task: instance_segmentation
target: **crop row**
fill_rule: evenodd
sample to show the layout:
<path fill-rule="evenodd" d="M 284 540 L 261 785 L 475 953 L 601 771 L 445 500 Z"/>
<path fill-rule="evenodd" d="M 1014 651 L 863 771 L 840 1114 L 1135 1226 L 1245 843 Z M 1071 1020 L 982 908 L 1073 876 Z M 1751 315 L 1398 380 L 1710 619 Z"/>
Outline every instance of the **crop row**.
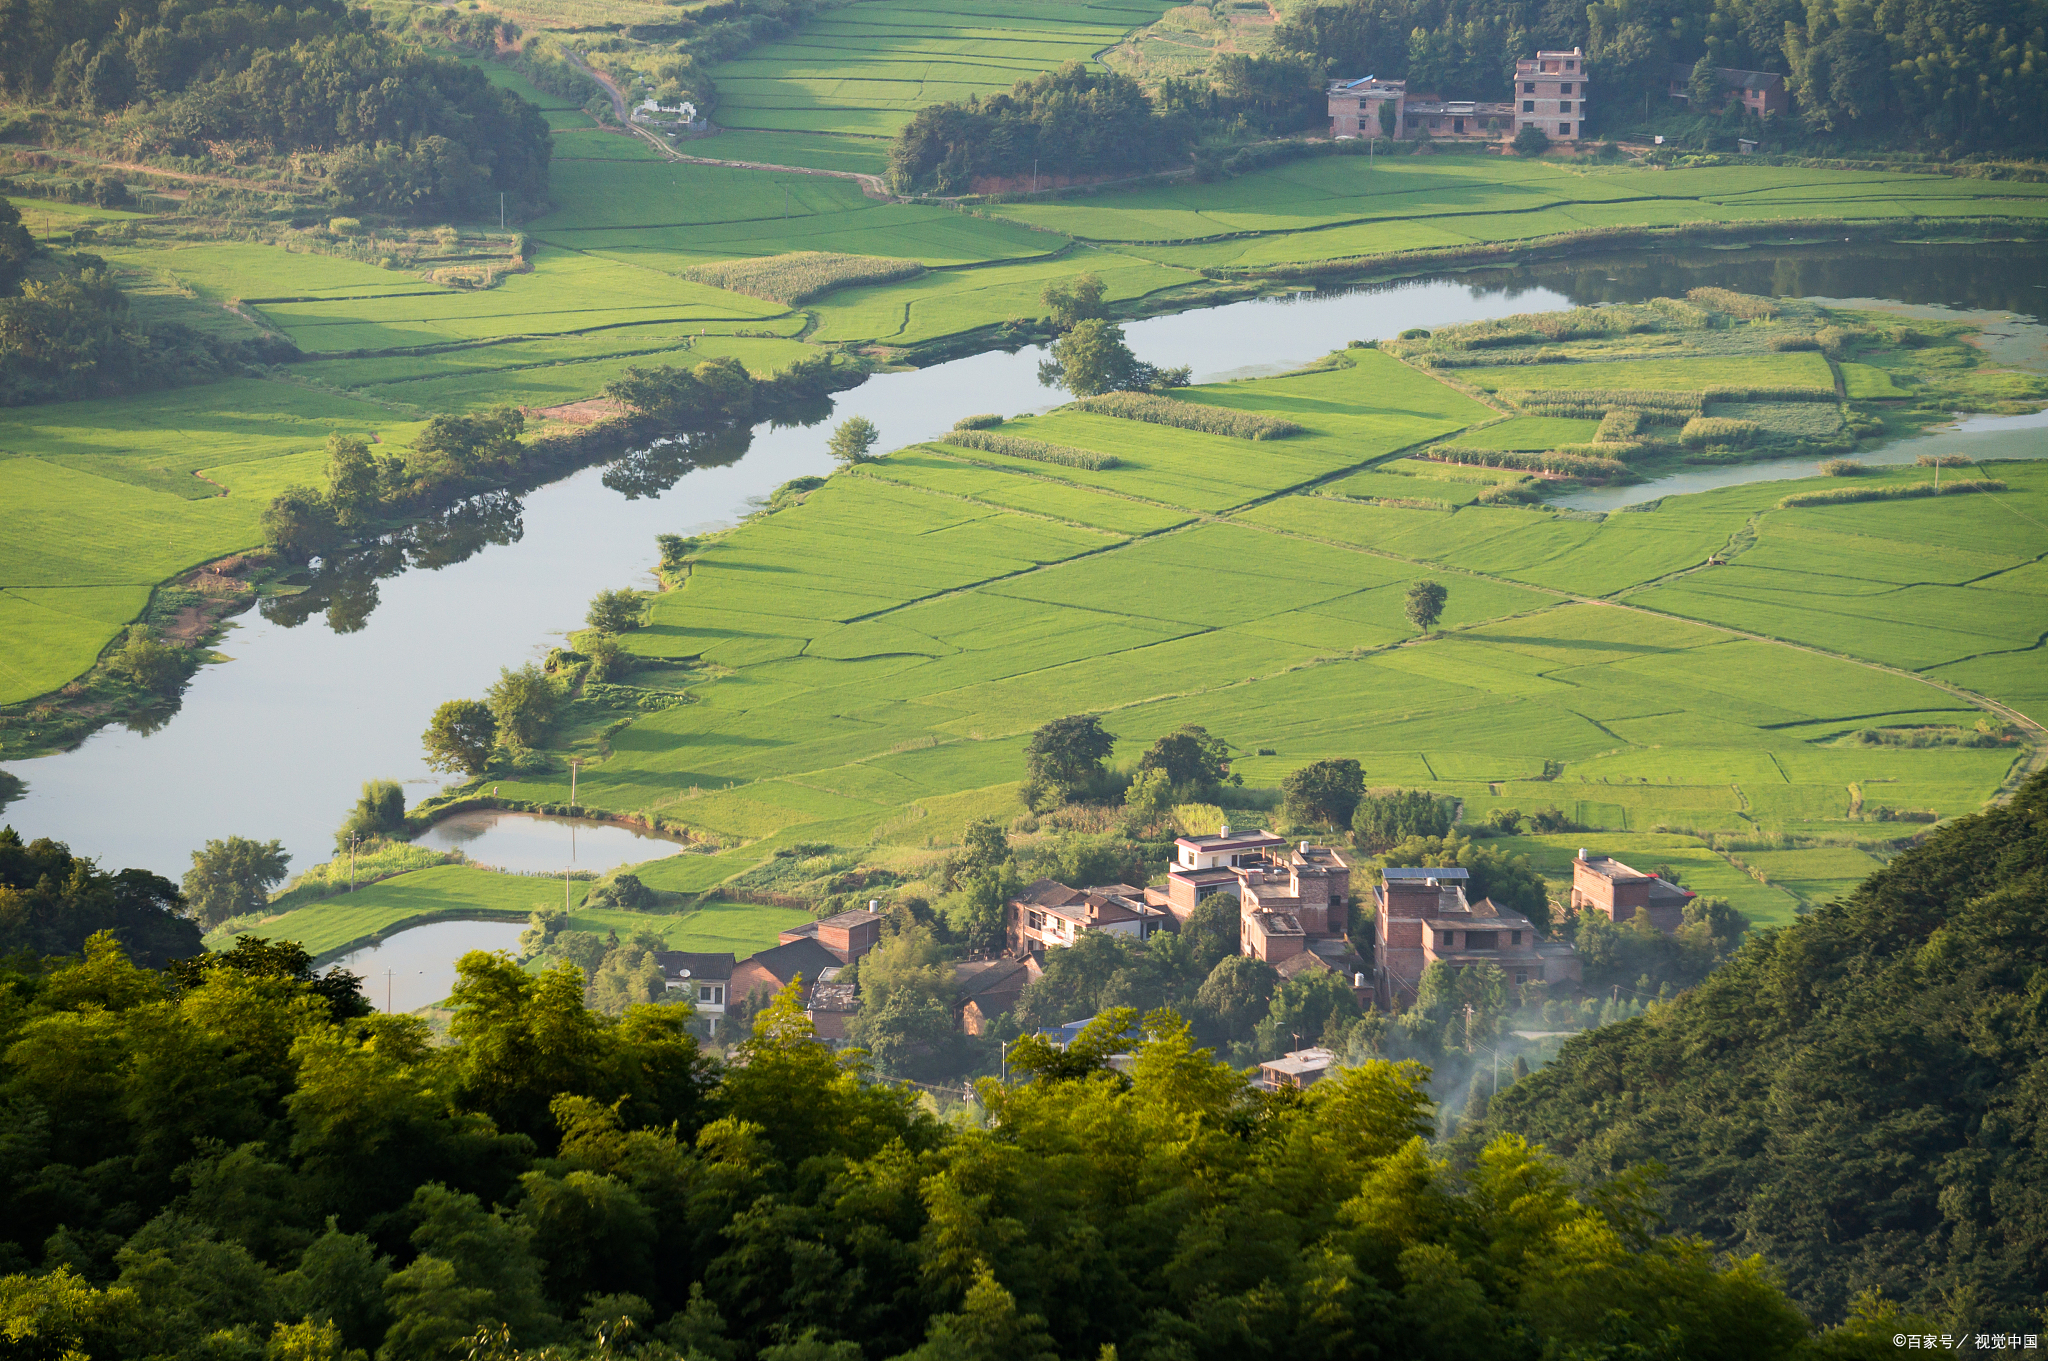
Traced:
<path fill-rule="evenodd" d="M 1079 399 L 1072 405 L 1098 414 L 1249 440 L 1266 440 L 1301 433 L 1304 427 L 1279 418 L 1137 392 L 1114 392 Z"/>
<path fill-rule="evenodd" d="M 956 430 L 945 435 L 945 442 L 957 446 L 1045 463 L 1099 471 L 1118 467 L 1122 462 L 1114 455 L 1018 436 L 995 433 L 985 430 Z"/>

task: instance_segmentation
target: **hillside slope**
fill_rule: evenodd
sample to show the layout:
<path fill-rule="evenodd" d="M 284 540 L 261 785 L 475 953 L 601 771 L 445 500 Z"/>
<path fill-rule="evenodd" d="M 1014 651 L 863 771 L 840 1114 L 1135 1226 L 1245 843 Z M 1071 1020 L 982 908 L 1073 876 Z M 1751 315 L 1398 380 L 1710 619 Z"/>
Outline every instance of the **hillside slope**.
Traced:
<path fill-rule="evenodd" d="M 1971 1330 L 2036 1326 L 2048 1259 L 2048 1170 L 2040 1145 L 2048 1083 L 2048 948 L 2040 923 L 2048 888 L 2048 776 L 2035 776 L 2008 805 L 1959 820 L 1790 929 L 1756 936 L 1731 963 L 1671 1005 L 1570 1042 L 1552 1066 L 1501 1093 L 1468 1147 L 1505 1131 L 1543 1142 L 1586 1175 L 1654 1159 L 1668 1168 L 1671 1224 L 1739 1254 L 1761 1253 L 1781 1270 L 1792 1295 L 1820 1318 L 1839 1318 L 1856 1295 L 1872 1288 L 1930 1311 L 1958 1310 Z"/>

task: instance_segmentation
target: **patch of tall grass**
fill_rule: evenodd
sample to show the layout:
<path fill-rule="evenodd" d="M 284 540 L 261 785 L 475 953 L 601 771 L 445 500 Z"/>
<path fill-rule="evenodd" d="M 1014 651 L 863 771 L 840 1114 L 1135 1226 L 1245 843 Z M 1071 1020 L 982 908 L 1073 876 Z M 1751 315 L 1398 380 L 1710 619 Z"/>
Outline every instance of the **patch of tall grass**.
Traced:
<path fill-rule="evenodd" d="M 1680 441 L 1689 447 L 1698 448 L 1713 445 L 1742 448 L 1748 446 L 1755 440 L 1760 428 L 1756 422 L 1732 418 L 1700 416 L 1689 419 L 1680 432 Z"/>
<path fill-rule="evenodd" d="M 1513 468 L 1554 473 L 1607 478 L 1627 475 L 1629 470 L 1626 464 L 1614 458 L 1559 451 L 1538 452 L 1483 449 L 1453 445 L 1439 445 L 1428 450 L 1424 457 L 1497 468 Z"/>
<path fill-rule="evenodd" d="M 1999 492 L 2007 489 L 2007 483 L 1994 479 L 1967 479 L 1939 484 L 1929 483 L 1897 484 L 1887 486 L 1853 487 L 1798 493 L 1781 498 L 1776 507 L 1783 509 L 1876 500 L 1921 498 L 1940 495 Z"/>
<path fill-rule="evenodd" d="M 1078 399 L 1073 406 L 1098 414 L 1249 440 L 1273 439 L 1301 433 L 1304 427 L 1279 418 L 1140 392 L 1114 392 Z"/>
<path fill-rule="evenodd" d="M 1777 316 L 1779 309 L 1777 302 L 1772 299 L 1742 294 L 1720 287 L 1697 287 L 1687 291 L 1687 299 L 1726 315 L 1755 320 L 1767 319 Z"/>
<path fill-rule="evenodd" d="M 914 261 L 894 258 L 807 251 L 695 266 L 683 271 L 684 277 L 719 288 L 790 305 L 797 305 L 840 287 L 894 282 L 923 274 L 926 267 Z"/>
<path fill-rule="evenodd" d="M 1121 460 L 1113 455 L 1024 437 L 993 433 L 983 430 L 956 430 L 947 433 L 943 442 L 957 446 L 1045 463 L 1092 470 L 1104 470 L 1121 466 Z"/>

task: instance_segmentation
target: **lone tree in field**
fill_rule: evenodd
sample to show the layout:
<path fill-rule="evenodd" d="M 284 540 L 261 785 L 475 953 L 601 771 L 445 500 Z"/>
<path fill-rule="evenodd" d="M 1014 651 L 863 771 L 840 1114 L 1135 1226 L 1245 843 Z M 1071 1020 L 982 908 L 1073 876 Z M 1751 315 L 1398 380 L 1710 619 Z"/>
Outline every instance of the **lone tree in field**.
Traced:
<path fill-rule="evenodd" d="M 1432 629 L 1441 617 L 1447 598 L 1447 588 L 1433 580 L 1421 580 L 1411 585 L 1406 596 L 1405 611 L 1408 618 L 1425 633 Z"/>
<path fill-rule="evenodd" d="M 640 591 L 629 589 L 601 590 L 593 599 L 586 614 L 588 626 L 605 634 L 617 634 L 637 628 L 642 621 L 645 598 Z"/>
<path fill-rule="evenodd" d="M 473 778 L 485 771 L 496 744 L 497 721 L 487 704 L 476 700 L 451 700 L 438 706 L 423 737 L 430 768 L 464 774 Z"/>
<path fill-rule="evenodd" d="M 1030 777 L 1026 792 L 1028 802 L 1049 794 L 1060 803 L 1070 802 L 1105 774 L 1104 762 L 1114 748 L 1115 736 L 1105 731 L 1094 715 L 1073 715 L 1053 720 L 1036 730 L 1025 752 Z"/>
<path fill-rule="evenodd" d="M 872 449 L 879 438 L 879 430 L 865 417 L 855 415 L 848 418 L 836 427 L 828 443 L 828 450 L 844 468 L 870 461 Z"/>
<path fill-rule="evenodd" d="M 1093 273 L 1084 273 L 1073 277 L 1048 283 L 1042 291 L 1041 300 L 1048 310 L 1054 327 L 1063 332 L 1070 330 L 1080 322 L 1102 317 L 1105 286 L 1099 276 Z"/>
<path fill-rule="evenodd" d="M 1099 318 L 1079 322 L 1051 346 L 1051 358 L 1039 364 L 1039 378 L 1043 385 L 1063 387 L 1078 396 L 1091 396 L 1112 391 L 1148 391 L 1187 386 L 1191 376 L 1190 368 L 1162 369 L 1136 360 L 1120 327 Z"/>
<path fill-rule="evenodd" d="M 191 911 L 202 927 L 210 928 L 223 921 L 258 910 L 267 904 L 269 891 L 284 878 L 290 858 L 278 840 L 262 843 L 233 835 L 225 840 L 209 840 L 201 850 L 192 853 L 192 869 L 184 876 L 181 887 Z"/>
<path fill-rule="evenodd" d="M 1516 154 L 1527 157 L 1539 156 L 1549 149 L 1550 139 L 1542 127 L 1534 123 L 1522 125 L 1512 140 L 1511 147 Z"/>
<path fill-rule="evenodd" d="M 1364 792 L 1362 767 L 1356 759 L 1338 758 L 1318 761 L 1293 771 L 1283 781 L 1284 813 L 1291 822 L 1320 824 L 1335 828 L 1349 827 Z"/>

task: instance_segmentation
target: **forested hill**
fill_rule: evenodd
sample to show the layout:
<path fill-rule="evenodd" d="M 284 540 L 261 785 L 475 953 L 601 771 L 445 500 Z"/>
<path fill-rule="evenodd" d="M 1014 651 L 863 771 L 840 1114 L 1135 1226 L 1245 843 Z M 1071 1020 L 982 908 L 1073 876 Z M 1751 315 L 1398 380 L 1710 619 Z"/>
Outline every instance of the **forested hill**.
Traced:
<path fill-rule="evenodd" d="M 1412 88 L 1467 98 L 1506 98 L 1516 58 L 1543 49 L 1585 47 L 1592 64 L 1588 117 L 1598 126 L 1666 101 L 1670 65 L 1707 58 L 1717 66 L 1785 74 L 1807 128 L 1875 142 L 1922 140 L 1945 147 L 2037 150 L 2048 113 L 2048 8 L 2044 0 L 1901 0 L 1881 5 L 1807 5 L 1785 0 L 1674 0 L 1659 4 L 1614 0 L 1589 5 L 1539 0 L 1300 0 L 1275 30 L 1279 48 L 1316 55 L 1337 75 L 1407 77 Z"/>
<path fill-rule="evenodd" d="M 1959 820 L 1875 874 L 1846 899 L 1816 911 L 1791 928 L 1752 939 L 1731 962 L 1672 1004 L 1569 1042 L 1556 1062 L 1499 1095 L 1475 1141 L 1510 1131 L 1544 1143 L 1588 1176 L 1652 1159 L 1667 1167 L 1671 1224 L 1737 1253 L 1763 1253 L 1810 1312 L 1836 1317 L 1869 1288 L 1939 1313 L 1944 1300 L 1967 1311 L 1971 1331 L 2038 1327 L 2048 1261 L 2048 1165 L 2043 1146 L 2048 1090 L 2048 774 L 2030 780 L 2009 805 Z"/>
<path fill-rule="evenodd" d="M 338 203 L 395 214 L 449 215 L 495 207 L 497 192 L 516 208 L 545 202 L 551 138 L 541 113 L 471 68 L 421 52 L 370 28 L 367 10 L 351 10 L 340 0 L 303 0 L 299 8 L 247 0 L 166 0 L 161 5 L 124 0 L 0 0 L 0 92 L 10 102 L 74 112 L 106 125 L 93 133 L 126 157 L 219 155 L 225 143 L 267 154 L 334 153 L 329 170 Z"/>

